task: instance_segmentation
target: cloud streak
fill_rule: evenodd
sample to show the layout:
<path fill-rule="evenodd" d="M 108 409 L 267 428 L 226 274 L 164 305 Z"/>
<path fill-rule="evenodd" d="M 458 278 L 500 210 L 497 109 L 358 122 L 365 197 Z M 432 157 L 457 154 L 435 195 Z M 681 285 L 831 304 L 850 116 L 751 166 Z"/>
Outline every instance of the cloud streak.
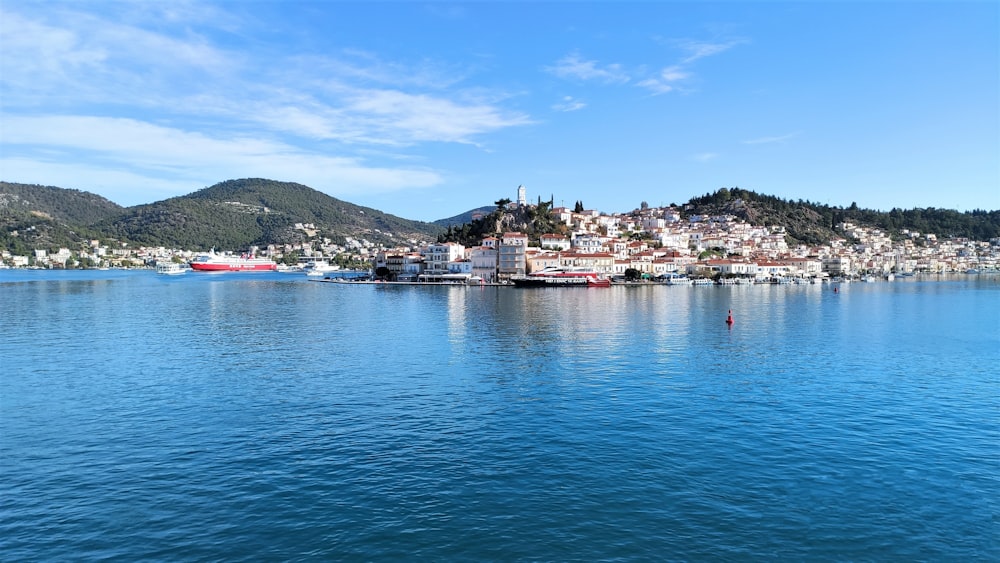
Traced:
<path fill-rule="evenodd" d="M 795 132 L 777 136 L 766 136 L 742 141 L 743 144 L 752 145 L 766 144 L 779 143 L 793 138 L 797 136 L 799 132 Z"/>
<path fill-rule="evenodd" d="M 567 78 L 585 81 L 595 80 L 609 84 L 629 82 L 630 78 L 619 63 L 602 65 L 593 60 L 584 60 L 579 53 L 574 52 L 557 61 L 555 65 L 546 68 L 547 71 L 561 78 Z"/>
<path fill-rule="evenodd" d="M 255 176 L 293 179 L 334 195 L 391 191 L 412 187 L 430 187 L 442 181 L 440 173 L 420 168 L 392 168 L 369 166 L 360 158 L 334 157 L 282 143 L 249 137 L 221 138 L 161 126 L 131 119 L 74 116 L 10 117 L 4 116 L 4 142 L 30 149 L 22 156 L 2 159 L 2 169 L 14 179 L 36 168 L 43 177 L 59 177 L 67 158 L 80 157 L 89 164 L 84 167 L 98 177 L 97 170 L 114 171 L 101 177 L 101 183 L 113 185 L 118 192 L 127 193 L 130 188 L 147 185 L 174 186 L 186 181 L 187 189 L 223 178 Z M 78 185 L 79 178 L 56 185 Z M 32 181 L 55 182 L 32 177 Z"/>
<path fill-rule="evenodd" d="M 686 56 L 681 60 L 681 64 L 689 64 L 701 59 L 719 54 L 745 42 L 745 40 L 734 40 L 722 42 L 714 42 L 691 40 L 681 40 L 676 42 L 680 49 L 686 53 Z"/>
<path fill-rule="evenodd" d="M 683 84 L 694 76 L 691 66 L 699 60 L 720 54 L 747 41 L 741 39 L 722 42 L 713 42 L 689 40 L 678 40 L 670 42 L 684 54 L 679 61 L 652 73 L 645 70 L 645 65 L 631 71 L 619 63 L 603 64 L 596 60 L 584 59 L 577 51 L 561 59 L 555 65 L 544 68 L 548 72 L 561 78 L 600 82 L 606 84 L 621 84 L 630 83 L 647 90 L 654 95 L 665 94 L 682 90 Z"/>
<path fill-rule="evenodd" d="M 571 96 L 564 96 L 559 103 L 554 104 L 552 107 L 553 110 L 561 112 L 571 112 L 580 110 L 586 107 L 586 103 Z"/>

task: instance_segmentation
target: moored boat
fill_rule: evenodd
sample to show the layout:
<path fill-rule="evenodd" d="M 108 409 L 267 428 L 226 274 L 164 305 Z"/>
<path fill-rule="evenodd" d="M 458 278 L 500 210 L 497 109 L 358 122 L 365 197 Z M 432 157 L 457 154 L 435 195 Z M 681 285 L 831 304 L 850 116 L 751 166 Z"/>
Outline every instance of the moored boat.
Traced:
<path fill-rule="evenodd" d="M 169 262 L 157 262 L 155 268 L 156 273 L 163 275 L 179 275 L 190 271 L 190 268 L 181 263 Z"/>
<path fill-rule="evenodd" d="M 593 270 L 557 267 L 547 267 L 539 271 L 522 276 L 511 277 L 511 281 L 517 287 L 610 287 L 611 281 Z"/>
<path fill-rule="evenodd" d="M 325 260 L 314 260 L 306 263 L 301 269 L 309 276 L 322 276 L 325 274 L 339 270 L 339 266 L 335 264 L 331 264 Z"/>
<path fill-rule="evenodd" d="M 684 274 L 679 274 L 675 272 L 670 272 L 659 276 L 655 279 L 666 285 L 691 285 L 691 280 Z"/>
<path fill-rule="evenodd" d="M 223 255 L 212 253 L 199 255 L 189 263 L 191 269 L 195 271 L 218 272 L 263 271 L 277 271 L 277 265 L 274 261 L 264 258 L 259 258 L 251 254 L 243 254 L 239 256 L 229 255 Z"/>

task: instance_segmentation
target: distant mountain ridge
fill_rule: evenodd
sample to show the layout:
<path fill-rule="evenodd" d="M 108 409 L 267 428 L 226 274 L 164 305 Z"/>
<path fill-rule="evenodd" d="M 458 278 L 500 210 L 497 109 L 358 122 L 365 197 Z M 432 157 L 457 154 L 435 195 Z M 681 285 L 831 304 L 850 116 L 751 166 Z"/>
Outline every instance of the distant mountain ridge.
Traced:
<path fill-rule="evenodd" d="M 409 239 L 424 240 L 434 238 L 441 228 L 431 224 L 404 219 L 370 208 L 354 205 L 300 184 L 255 178 L 225 181 L 191 194 L 128 209 L 122 216 L 107 220 L 98 225 L 103 232 L 142 244 L 197 249 L 212 247 L 235 249 L 264 245 L 301 242 L 307 237 L 304 230 L 295 228 L 295 224 L 310 224 L 322 236 L 341 243 L 349 237 L 378 243 L 403 244 Z"/>
<path fill-rule="evenodd" d="M 494 204 L 473 209 L 461 214 L 451 217 L 434 221 L 432 222 L 435 224 L 443 227 L 456 226 L 470 223 L 479 215 L 485 216 L 496 210 L 497 206 Z"/>
<path fill-rule="evenodd" d="M 88 192 L 2 182 L 0 188 L 0 248 L 23 251 L 32 247 L 67 246 L 91 239 L 109 239 L 142 245 L 204 250 L 211 248 L 240 250 L 248 247 L 301 242 L 309 236 L 306 230 L 295 228 L 296 224 L 311 224 L 310 233 L 339 242 L 352 238 L 393 245 L 406 243 L 410 240 L 432 240 L 443 230 L 438 225 L 405 219 L 337 199 L 301 184 L 253 178 L 225 181 L 190 194 L 125 209 Z"/>

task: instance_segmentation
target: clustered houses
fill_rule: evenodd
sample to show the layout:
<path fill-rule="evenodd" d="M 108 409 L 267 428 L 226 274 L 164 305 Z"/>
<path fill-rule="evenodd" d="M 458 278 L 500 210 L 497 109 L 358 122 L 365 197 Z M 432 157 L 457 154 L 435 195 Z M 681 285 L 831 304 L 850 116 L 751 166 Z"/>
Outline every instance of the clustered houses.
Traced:
<path fill-rule="evenodd" d="M 671 207 L 652 208 L 645 206 L 627 213 L 607 214 L 591 210 L 579 212 L 563 207 L 552 208 L 550 217 L 566 225 L 569 235 L 547 234 L 532 242 L 524 233 L 508 232 L 484 239 L 470 249 L 455 243 L 428 244 L 413 240 L 394 248 L 386 248 L 364 240 L 348 239 L 345 245 L 334 245 L 327 238 L 295 245 L 273 245 L 251 251 L 277 259 L 294 252 L 305 259 L 349 255 L 369 261 L 373 270 L 390 280 L 443 282 L 479 279 L 492 284 L 550 266 L 590 268 L 609 276 L 619 276 L 631 269 L 649 278 L 679 274 L 710 277 L 771 279 L 832 277 L 914 272 L 941 273 L 1000 269 L 1000 240 L 940 239 L 933 234 L 904 231 L 902 240 L 894 241 L 883 231 L 846 223 L 839 226 L 848 236 L 817 246 L 787 246 L 784 228 L 754 226 L 730 216 L 692 216 L 683 220 L 679 209 Z M 142 247 L 106 247 L 93 240 L 87 248 L 77 251 L 63 248 L 56 251 L 36 250 L 33 256 L 14 256 L 5 251 L 0 258 L 0 267 L 135 267 L 175 258 L 190 260 L 197 253 L 175 249 Z M 312 224 L 295 225 L 311 239 L 317 234 Z M 523 188 L 519 188 L 516 206 L 526 206 Z"/>
<path fill-rule="evenodd" d="M 918 272 L 937 273 L 1000 268 L 1000 238 L 986 243 L 957 239 L 942 241 L 933 236 L 904 231 L 905 240 L 894 242 L 883 232 L 846 223 L 839 226 L 857 243 L 838 238 L 825 245 L 788 247 L 784 228 L 753 226 L 732 216 L 692 216 L 682 221 L 680 210 L 673 208 L 651 208 L 645 206 L 628 213 L 610 215 L 592 211 L 575 212 L 565 207 L 552 208 L 550 216 L 566 225 L 571 235 L 546 234 L 531 242 L 524 233 L 510 232 L 483 239 L 478 246 L 467 248 L 455 243 L 428 245 L 419 250 L 397 249 L 379 250 L 372 259 L 375 270 L 387 273 L 386 280 L 461 281 L 478 278 L 489 284 L 553 266 L 590 268 L 609 276 L 619 276 L 631 269 L 649 278 L 679 274 L 709 277 L 760 279 L 814 278 Z M 510 205 L 525 205 L 523 195 L 519 190 L 519 202 Z"/>
<path fill-rule="evenodd" d="M 61 248 L 53 252 L 42 249 L 34 250 L 30 256 L 12 254 L 6 251 L 0 252 L 0 268 L 78 268 L 82 267 L 121 268 L 149 267 L 157 263 L 176 259 L 186 262 L 194 258 L 199 252 L 173 248 L 140 246 L 132 247 L 125 242 L 111 246 L 103 245 L 97 240 L 92 240 L 81 250 Z M 293 226 L 307 236 L 308 241 L 294 244 L 280 244 L 237 250 L 236 254 L 245 251 L 279 260 L 290 254 L 297 254 L 301 260 L 320 259 L 332 259 L 338 256 L 345 256 L 357 262 L 368 262 L 380 246 L 364 239 L 347 238 L 344 244 L 335 244 L 328 238 L 317 236 L 318 231 L 314 225 L 309 223 L 298 223 Z M 420 241 L 412 240 L 408 244 L 419 245 Z"/>

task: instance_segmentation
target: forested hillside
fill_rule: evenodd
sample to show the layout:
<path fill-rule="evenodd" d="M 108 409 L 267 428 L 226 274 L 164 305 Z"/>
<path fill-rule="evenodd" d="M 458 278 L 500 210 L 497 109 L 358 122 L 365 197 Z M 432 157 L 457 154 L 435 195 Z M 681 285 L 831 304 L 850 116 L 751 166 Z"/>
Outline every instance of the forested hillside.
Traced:
<path fill-rule="evenodd" d="M 403 219 L 372 209 L 350 204 L 300 184 L 261 179 L 228 180 L 188 195 L 127 209 L 123 215 L 99 223 L 97 227 L 109 236 L 144 244 L 203 250 L 212 247 L 235 250 L 257 245 L 300 242 L 306 235 L 304 230 L 294 228 L 296 224 L 313 224 L 313 231 L 340 244 L 348 237 L 391 244 L 401 244 L 410 239 L 426 240 L 434 238 L 442 229 L 434 225 Z"/>
<path fill-rule="evenodd" d="M 375 210 L 345 202 L 300 184 L 260 179 L 228 180 L 187 195 L 129 208 L 123 208 L 95 194 L 75 190 L 0 182 L 0 248 L 22 255 L 35 249 L 77 248 L 95 238 L 106 244 L 124 243 L 201 250 L 209 249 L 240 250 L 256 245 L 295 243 L 316 236 L 339 244 L 350 238 L 391 245 L 405 244 L 410 240 L 432 240 L 444 229 L 437 225 L 404 219 Z M 310 226 L 297 229 L 296 224 Z"/>
<path fill-rule="evenodd" d="M 101 233 L 89 227 L 94 223 L 122 212 L 122 207 L 98 195 L 82 191 L 47 186 L 0 182 L 0 248 L 23 255 L 36 248 L 51 248 L 63 246 L 75 246 L 86 240 L 99 237 Z"/>
<path fill-rule="evenodd" d="M 121 212 L 122 207 L 98 195 L 83 191 L 47 186 L 12 183 L 0 181 L 0 213 L 4 213 L 8 216 L 18 213 L 26 213 L 69 224 L 80 225 L 91 224 Z"/>
<path fill-rule="evenodd" d="M 444 219 L 440 219 L 433 222 L 436 225 L 443 227 L 462 225 L 473 222 L 475 216 L 480 214 L 484 216 L 496 210 L 496 206 L 485 206 L 483 207 L 477 208 L 455 216 Z"/>
<path fill-rule="evenodd" d="M 569 229 L 564 223 L 554 220 L 550 213 L 551 209 L 551 202 L 541 202 L 536 205 L 507 209 L 508 199 L 501 199 L 496 202 L 496 207 L 487 215 L 460 225 L 449 225 L 446 231 L 438 237 L 438 242 L 456 242 L 467 247 L 480 244 L 483 238 L 489 236 L 501 237 L 504 232 L 518 232 L 526 234 L 531 241 L 537 242 L 541 234 L 558 234 L 569 235 Z"/>
<path fill-rule="evenodd" d="M 961 237 L 984 241 L 1000 236 L 1000 211 L 975 210 L 970 212 L 931 208 L 904 210 L 895 208 L 888 212 L 861 209 L 855 204 L 845 208 L 799 200 L 792 201 L 737 188 L 722 188 L 713 193 L 691 199 L 684 216 L 695 214 L 712 215 L 724 213 L 735 215 L 753 224 L 766 226 L 781 225 L 785 227 L 790 237 L 796 241 L 812 244 L 823 243 L 840 234 L 836 229 L 837 224 L 847 221 L 860 225 L 877 227 L 894 236 L 905 230 L 936 234 L 940 237 Z"/>

